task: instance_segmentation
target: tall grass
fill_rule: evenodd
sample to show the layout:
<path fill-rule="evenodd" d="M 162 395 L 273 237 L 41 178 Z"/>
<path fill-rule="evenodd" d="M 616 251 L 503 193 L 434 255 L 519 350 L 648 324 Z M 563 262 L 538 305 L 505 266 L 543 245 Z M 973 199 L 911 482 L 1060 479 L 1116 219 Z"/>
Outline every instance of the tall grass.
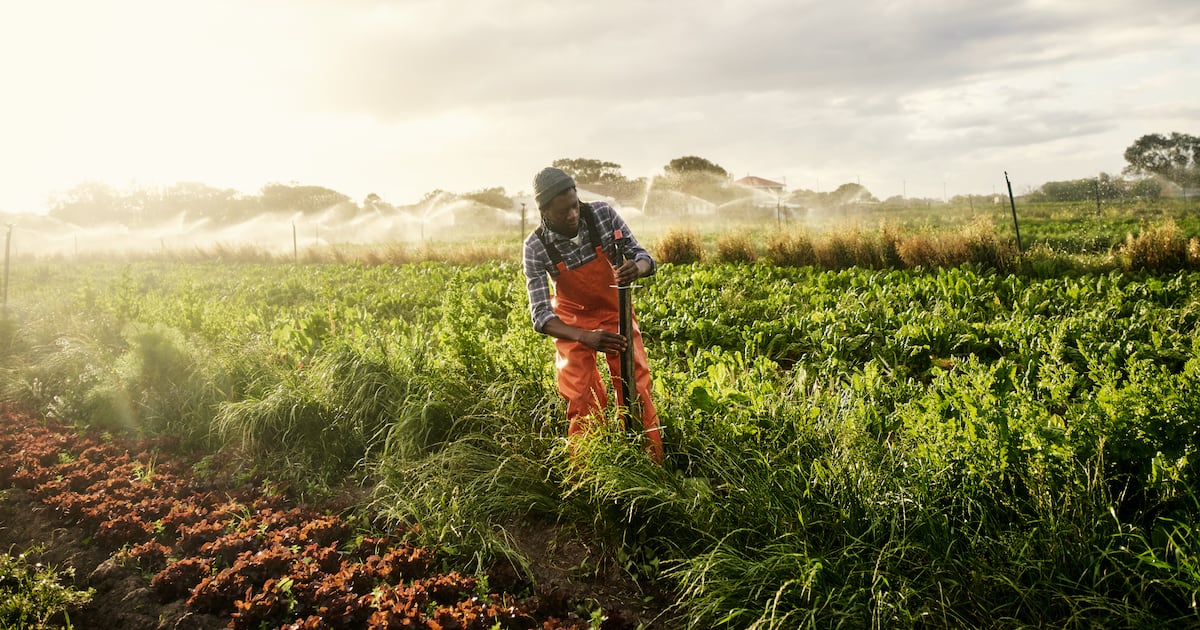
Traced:
<path fill-rule="evenodd" d="M 702 261 L 705 253 L 699 232 L 688 228 L 673 228 L 661 237 L 653 247 L 652 254 L 661 262 L 676 264 L 689 264 Z"/>
<path fill-rule="evenodd" d="M 767 244 L 767 257 L 773 264 L 791 267 L 801 267 L 816 264 L 817 258 L 811 238 L 806 234 L 799 232 L 781 232 L 772 235 Z"/>
<path fill-rule="evenodd" d="M 1120 249 L 1122 263 L 1126 269 L 1161 272 L 1200 267 L 1200 257 L 1196 257 L 1200 250 L 1200 239 L 1194 236 L 1190 239 L 1180 230 L 1173 220 L 1169 219 L 1158 225 L 1144 225 L 1138 234 L 1129 233 Z"/>
<path fill-rule="evenodd" d="M 755 246 L 748 233 L 743 231 L 738 231 L 722 235 L 716 240 L 717 258 L 720 262 L 752 263 L 759 257 Z"/>
<path fill-rule="evenodd" d="M 867 272 L 918 255 L 921 234 L 849 232 L 826 236 L 781 232 L 765 257 L 799 266 L 704 264 L 663 274 L 637 297 L 655 378 L 654 395 L 665 430 L 666 466 L 651 464 L 638 441 L 608 427 L 596 430 L 567 454 L 562 404 L 555 391 L 551 343 L 531 330 L 515 263 L 460 267 L 441 264 L 92 269 L 84 281 L 56 268 L 24 278 L 3 335 L 5 398 L 73 420 L 133 431 L 183 433 L 205 447 L 238 449 L 248 463 L 312 485 L 365 484 L 373 490 L 364 512 L 383 521 L 421 523 L 413 535 L 438 546 L 446 559 L 480 571 L 498 558 L 529 567 L 519 527 L 562 527 L 581 532 L 633 578 L 672 591 L 678 628 L 1196 626 L 1200 578 L 1197 542 L 1200 348 L 1194 341 L 1194 273 L 1142 277 L 1069 265 L 1051 250 L 1028 255 L 1007 270 L 1034 271 L 1034 280 L 996 270 L 1013 255 L 993 230 L 962 233 L 941 260 L 972 263 L 955 269 Z M 834 272 L 815 269 L 819 252 L 829 264 L 861 268 Z"/>

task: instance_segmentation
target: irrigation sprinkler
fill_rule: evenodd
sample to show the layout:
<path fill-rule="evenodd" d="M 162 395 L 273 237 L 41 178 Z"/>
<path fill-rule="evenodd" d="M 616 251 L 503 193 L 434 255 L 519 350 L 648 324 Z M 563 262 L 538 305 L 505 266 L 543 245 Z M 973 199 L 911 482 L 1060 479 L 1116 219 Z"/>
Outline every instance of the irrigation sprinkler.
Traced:
<path fill-rule="evenodd" d="M 1004 173 L 1008 190 L 1017 244 L 1019 254 L 1023 254 L 1023 249 L 1020 236 L 1019 227 L 1015 205 L 1015 201 L 1012 190 L 1011 182 L 1006 171 Z"/>

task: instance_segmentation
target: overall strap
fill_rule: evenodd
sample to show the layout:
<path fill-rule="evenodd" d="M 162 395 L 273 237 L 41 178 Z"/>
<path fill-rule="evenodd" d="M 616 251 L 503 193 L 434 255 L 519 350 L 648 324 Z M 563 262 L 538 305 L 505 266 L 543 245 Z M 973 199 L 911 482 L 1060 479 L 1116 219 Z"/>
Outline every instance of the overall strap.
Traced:
<path fill-rule="evenodd" d="M 545 226 L 540 226 L 534 231 L 541 242 L 553 265 L 560 268 L 565 267 L 565 263 L 557 247 L 549 241 L 545 234 Z"/>
<path fill-rule="evenodd" d="M 600 251 L 602 247 L 601 235 L 599 230 L 597 220 L 591 205 L 581 202 L 580 205 L 580 213 L 588 228 L 591 242 L 594 248 Z"/>

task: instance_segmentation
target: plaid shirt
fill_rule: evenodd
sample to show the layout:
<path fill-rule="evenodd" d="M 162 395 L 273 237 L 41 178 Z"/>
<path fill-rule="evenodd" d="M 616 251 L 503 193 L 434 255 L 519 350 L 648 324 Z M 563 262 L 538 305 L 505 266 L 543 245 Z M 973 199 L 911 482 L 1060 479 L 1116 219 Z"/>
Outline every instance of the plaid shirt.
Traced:
<path fill-rule="evenodd" d="M 525 238 L 523 250 L 523 265 L 529 299 L 532 322 L 535 330 L 542 332 L 546 323 L 557 316 L 552 310 L 550 278 L 557 278 L 559 272 L 535 231 Z M 608 203 L 598 201 L 585 204 L 592 208 L 600 234 L 603 250 L 611 254 L 614 243 L 614 231 L 619 229 L 626 238 L 624 252 L 626 259 L 647 261 L 650 266 L 649 276 L 657 271 L 657 264 L 647 251 L 640 246 L 625 222 Z M 568 269 L 575 269 L 597 258 L 586 222 L 581 216 L 579 223 L 579 237 L 573 240 L 546 228 L 544 232 L 548 239 L 559 251 Z"/>

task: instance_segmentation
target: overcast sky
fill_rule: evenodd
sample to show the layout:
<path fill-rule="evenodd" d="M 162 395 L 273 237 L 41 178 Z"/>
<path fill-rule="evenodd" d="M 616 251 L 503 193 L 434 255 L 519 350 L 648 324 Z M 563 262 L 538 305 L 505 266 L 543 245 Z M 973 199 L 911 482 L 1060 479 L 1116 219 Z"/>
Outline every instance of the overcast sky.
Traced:
<path fill-rule="evenodd" d="M 829 190 L 844 182 L 859 182 L 880 198 L 1003 192 L 1005 170 L 1018 193 L 1044 182 L 1121 172 L 1124 149 L 1142 134 L 1175 131 L 1200 135 L 1200 2 L 1193 0 L 842 1 L 696 0 L 573 2 L 538 0 L 369 0 L 5 1 L 0 12 L 0 182 L 0 212 L 44 212 L 48 197 L 86 181 L 104 181 L 120 189 L 190 181 L 254 194 L 271 182 L 327 186 L 359 200 L 372 192 L 395 204 L 413 203 L 435 188 L 461 193 L 501 185 L 511 194 L 529 190 L 533 173 L 556 158 L 592 158 L 616 162 L 630 179 L 658 173 L 672 158 L 698 154 L 738 177 L 749 174 L 785 182 L 789 189 Z"/>

